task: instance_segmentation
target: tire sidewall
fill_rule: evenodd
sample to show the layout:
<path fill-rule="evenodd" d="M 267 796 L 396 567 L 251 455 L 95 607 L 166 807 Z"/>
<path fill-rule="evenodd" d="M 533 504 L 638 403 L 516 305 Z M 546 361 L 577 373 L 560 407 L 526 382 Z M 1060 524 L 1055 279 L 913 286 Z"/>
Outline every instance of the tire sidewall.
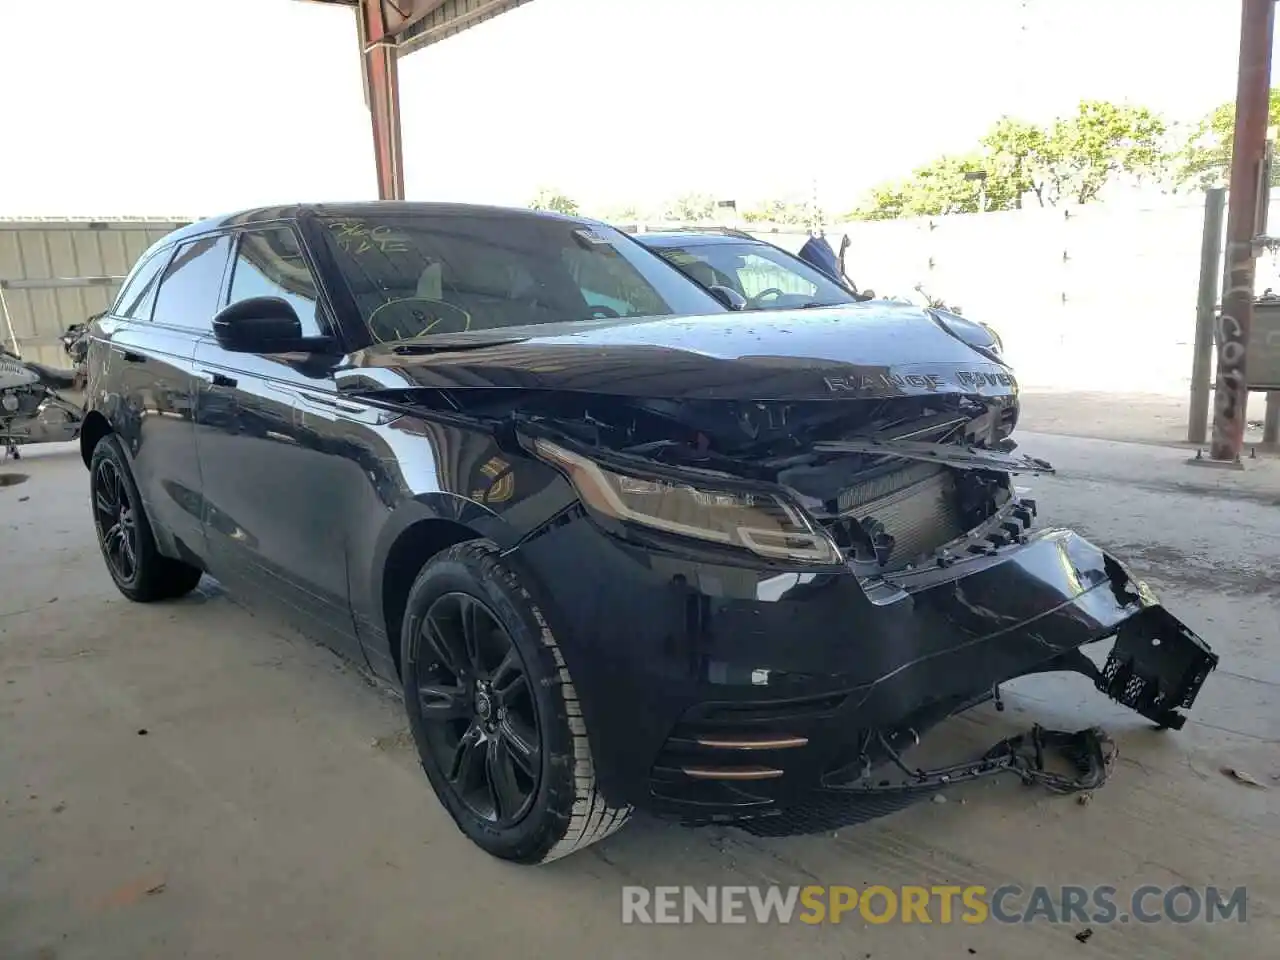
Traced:
<path fill-rule="evenodd" d="M 94 520 L 95 532 L 108 572 L 116 586 L 126 597 L 133 598 L 140 595 L 148 573 L 148 566 L 154 563 L 154 549 L 150 525 L 133 475 L 115 434 L 107 434 L 95 445 L 90 464 L 90 494 Z M 126 491 L 135 516 L 136 544 L 136 570 L 133 578 L 128 581 L 121 580 L 107 556 L 103 541 L 103 532 L 97 515 L 96 500 L 99 466 L 105 460 L 111 460 Z"/>
<path fill-rule="evenodd" d="M 561 671 L 545 620 L 514 574 L 480 543 L 472 542 L 459 549 L 454 547 L 427 564 L 410 591 L 401 632 L 401 657 L 405 708 L 423 769 L 444 806 L 467 836 L 490 853 L 508 859 L 535 863 L 564 836 L 570 821 L 575 797 L 573 740 L 561 687 Z M 420 623 L 435 599 L 450 592 L 465 593 L 482 602 L 506 630 L 523 661 L 538 715 L 541 767 L 537 793 L 530 809 L 519 822 L 500 829 L 476 816 L 455 793 L 426 744 L 425 729 L 416 692 Z"/>

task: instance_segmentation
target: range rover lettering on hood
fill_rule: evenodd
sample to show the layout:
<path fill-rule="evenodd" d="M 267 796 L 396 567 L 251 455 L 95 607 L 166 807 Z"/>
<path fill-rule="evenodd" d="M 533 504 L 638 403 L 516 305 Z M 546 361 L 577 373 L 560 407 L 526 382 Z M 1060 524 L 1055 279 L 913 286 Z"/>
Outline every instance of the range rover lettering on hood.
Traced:
<path fill-rule="evenodd" d="M 883 373 L 871 376 L 862 375 L 839 377 L 825 377 L 824 381 L 832 393 L 878 394 L 886 390 L 901 390 L 908 388 L 931 391 L 941 391 L 952 385 L 976 390 L 988 387 L 1000 387 L 1016 389 L 1017 383 L 1012 373 L 960 370 L 951 374 L 949 379 L 946 375 L 936 373 L 918 374 L 905 374 Z"/>

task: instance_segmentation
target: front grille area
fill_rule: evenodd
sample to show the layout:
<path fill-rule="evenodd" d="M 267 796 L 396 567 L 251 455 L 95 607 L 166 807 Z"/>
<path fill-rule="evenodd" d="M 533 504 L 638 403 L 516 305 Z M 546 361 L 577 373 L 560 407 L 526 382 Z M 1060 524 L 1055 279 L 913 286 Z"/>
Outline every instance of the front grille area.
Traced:
<path fill-rule="evenodd" d="M 892 538 L 893 546 L 884 564 L 886 570 L 898 568 L 963 535 L 966 530 L 957 497 L 955 472 L 944 466 L 926 463 L 912 463 L 888 473 L 863 480 L 842 491 L 838 499 L 838 506 L 842 517 L 856 519 L 868 533 L 883 533 Z"/>

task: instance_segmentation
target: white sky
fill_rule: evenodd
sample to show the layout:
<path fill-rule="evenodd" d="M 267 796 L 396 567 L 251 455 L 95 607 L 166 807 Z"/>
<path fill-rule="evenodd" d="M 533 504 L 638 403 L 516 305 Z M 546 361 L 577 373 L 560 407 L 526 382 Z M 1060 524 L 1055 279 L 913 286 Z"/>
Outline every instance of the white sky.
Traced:
<path fill-rule="evenodd" d="M 821 200 L 835 210 L 852 206 L 867 187 L 947 150 L 964 150 L 1003 112 L 1047 120 L 1087 97 L 1141 103 L 1188 121 L 1234 96 L 1240 4 L 1237 0 L 537 0 L 400 62 L 408 197 L 522 204 L 543 184 L 564 191 L 588 207 L 653 202 L 695 190 L 737 200 L 810 193 L 816 178 Z M 260 203 L 373 198 L 375 190 L 368 118 L 363 106 L 353 16 L 349 10 L 289 0 L 0 0 L 0 215 L 205 215 Z"/>

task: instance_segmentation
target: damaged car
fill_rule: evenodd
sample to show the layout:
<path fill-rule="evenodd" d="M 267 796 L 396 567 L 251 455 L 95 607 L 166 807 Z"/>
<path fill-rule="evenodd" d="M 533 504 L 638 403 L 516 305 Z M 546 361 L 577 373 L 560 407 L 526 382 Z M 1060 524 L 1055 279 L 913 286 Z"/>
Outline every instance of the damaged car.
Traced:
<path fill-rule="evenodd" d="M 122 594 L 141 603 L 182 597 L 207 573 L 247 603 L 263 606 L 400 689 L 425 775 L 462 832 L 491 855 L 528 864 L 551 860 L 609 835 L 638 807 L 691 825 L 732 822 L 766 835 L 826 830 L 888 812 L 957 779 L 1009 771 L 1069 789 L 1105 772 L 1102 738 L 1037 730 L 946 768 L 916 769 L 903 756 L 940 721 L 997 697 L 1001 684 L 1026 674 L 1073 670 L 1159 726 L 1179 727 L 1217 657 L 1118 560 L 1070 529 L 1036 526 L 1037 505 L 1014 480 L 1053 469 L 1014 449 L 1019 390 L 1013 371 L 923 309 L 880 302 L 738 314 L 634 240 L 600 223 L 547 213 L 454 205 L 372 203 L 266 208 L 194 223 L 158 241 L 136 264 L 112 307 L 91 323 L 82 457 L 89 472 L 92 516 L 107 569 Z M 1056 745 L 1077 762 L 1078 778 L 1048 773 L 1039 759 Z M 1110 645 L 1100 668 L 1081 648 Z"/>

